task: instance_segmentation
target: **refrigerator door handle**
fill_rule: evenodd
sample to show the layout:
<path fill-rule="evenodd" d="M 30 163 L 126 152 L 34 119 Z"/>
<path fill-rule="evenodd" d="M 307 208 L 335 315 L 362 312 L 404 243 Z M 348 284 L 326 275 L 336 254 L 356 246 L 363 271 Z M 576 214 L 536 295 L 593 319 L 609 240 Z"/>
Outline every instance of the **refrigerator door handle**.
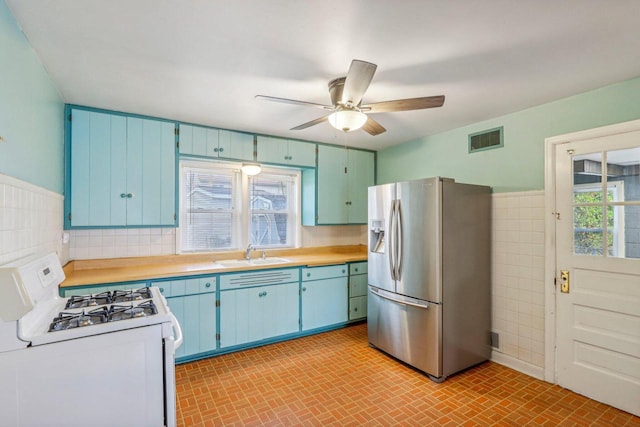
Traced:
<path fill-rule="evenodd" d="M 395 228 L 394 230 L 395 222 L 395 206 L 396 200 L 392 200 L 389 215 L 389 228 L 388 226 L 389 233 L 388 240 L 389 252 L 388 256 L 390 273 L 391 273 L 391 279 L 396 281 L 395 274 L 395 237 Z"/>
<path fill-rule="evenodd" d="M 402 249 L 403 243 L 403 226 L 402 222 L 401 201 L 397 199 L 396 206 L 396 237 L 397 241 L 396 254 L 396 259 L 395 266 L 396 270 L 395 274 L 396 276 L 396 280 L 401 280 L 401 275 L 403 260 L 403 253 Z"/>
<path fill-rule="evenodd" d="M 429 304 L 430 303 L 426 302 L 423 304 L 414 303 L 397 299 L 391 297 L 387 295 L 384 295 L 380 293 L 376 290 L 372 288 L 370 288 L 370 292 L 371 292 L 377 296 L 382 298 L 399 304 L 406 305 L 423 309 L 427 309 L 429 308 Z"/>

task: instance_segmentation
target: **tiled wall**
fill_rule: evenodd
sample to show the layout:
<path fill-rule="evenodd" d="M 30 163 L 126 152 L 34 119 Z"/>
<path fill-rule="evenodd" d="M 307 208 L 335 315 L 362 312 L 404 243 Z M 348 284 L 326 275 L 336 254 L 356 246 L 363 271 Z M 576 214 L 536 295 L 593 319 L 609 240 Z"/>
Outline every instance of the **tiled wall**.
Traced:
<path fill-rule="evenodd" d="M 141 256 L 166 255 L 175 254 L 176 244 L 176 230 L 172 228 L 143 228 L 139 229 L 114 229 L 74 230 L 70 231 L 70 259 L 90 259 Z M 366 226 L 323 226 L 321 227 L 302 227 L 302 243 L 303 247 L 320 246 L 366 244 Z"/>
<path fill-rule="evenodd" d="M 112 229 L 70 230 L 70 257 L 75 260 L 84 259 L 110 258 L 175 254 L 175 245 L 176 233 L 175 228 L 142 228 L 138 229 Z"/>
<path fill-rule="evenodd" d="M 505 193 L 493 194 L 493 228 L 492 303 L 493 329 L 500 334 L 500 353 L 536 367 L 544 368 L 544 230 L 545 224 L 544 191 Z"/>
<path fill-rule="evenodd" d="M 62 244 L 63 229 L 63 197 L 64 196 L 0 173 L 0 266 L 27 255 L 46 252 L 57 252 L 62 262 L 66 262 L 69 258 L 67 246 Z"/>

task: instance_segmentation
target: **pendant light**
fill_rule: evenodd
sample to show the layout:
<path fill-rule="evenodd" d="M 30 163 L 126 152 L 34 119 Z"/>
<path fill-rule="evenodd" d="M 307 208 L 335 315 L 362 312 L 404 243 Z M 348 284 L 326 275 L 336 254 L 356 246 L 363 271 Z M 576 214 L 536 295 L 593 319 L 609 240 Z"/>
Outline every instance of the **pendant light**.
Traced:
<path fill-rule="evenodd" d="M 243 173 L 249 176 L 253 176 L 259 174 L 261 171 L 261 167 L 259 164 L 255 163 L 243 163 L 241 169 Z"/>

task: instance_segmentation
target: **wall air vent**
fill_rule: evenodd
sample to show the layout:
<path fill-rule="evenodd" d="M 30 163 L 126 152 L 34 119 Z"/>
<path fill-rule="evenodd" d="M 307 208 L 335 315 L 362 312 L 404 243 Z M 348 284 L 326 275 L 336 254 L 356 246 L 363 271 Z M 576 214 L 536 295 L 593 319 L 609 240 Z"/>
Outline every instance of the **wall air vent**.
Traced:
<path fill-rule="evenodd" d="M 468 136 L 469 146 L 469 153 L 502 147 L 503 145 L 503 127 L 499 127 L 471 134 Z"/>

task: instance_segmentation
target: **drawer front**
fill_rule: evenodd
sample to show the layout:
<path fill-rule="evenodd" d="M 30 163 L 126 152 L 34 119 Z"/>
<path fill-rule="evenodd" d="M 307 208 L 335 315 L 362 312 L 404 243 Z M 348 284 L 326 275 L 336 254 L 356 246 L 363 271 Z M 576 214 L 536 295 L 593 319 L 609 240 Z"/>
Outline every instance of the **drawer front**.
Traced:
<path fill-rule="evenodd" d="M 152 286 L 157 286 L 162 294 L 166 297 L 175 297 L 198 294 L 202 293 L 215 292 L 216 289 L 217 279 L 214 275 L 210 277 L 164 281 L 152 283 Z"/>
<path fill-rule="evenodd" d="M 349 264 L 349 273 L 350 275 L 363 274 L 367 274 L 368 272 L 367 265 L 368 267 L 368 262 L 359 262 L 357 263 L 353 263 Z"/>
<path fill-rule="evenodd" d="M 220 277 L 220 289 L 223 290 L 248 287 L 279 284 L 295 282 L 299 282 L 299 269 L 295 268 L 291 269 L 279 269 L 265 270 L 257 272 L 250 272 L 223 274 Z"/>
<path fill-rule="evenodd" d="M 345 263 L 340 265 L 327 266 L 319 267 L 311 267 L 302 269 L 302 281 L 320 280 L 330 278 L 338 277 L 342 277 L 347 275 L 347 267 Z"/>
<path fill-rule="evenodd" d="M 367 317 L 367 295 L 363 296 L 355 297 L 349 299 L 349 320 L 355 320 Z"/>
<path fill-rule="evenodd" d="M 349 276 L 349 296 L 351 297 L 362 296 L 367 294 L 367 289 L 368 275 L 360 274 L 362 275 Z"/>

